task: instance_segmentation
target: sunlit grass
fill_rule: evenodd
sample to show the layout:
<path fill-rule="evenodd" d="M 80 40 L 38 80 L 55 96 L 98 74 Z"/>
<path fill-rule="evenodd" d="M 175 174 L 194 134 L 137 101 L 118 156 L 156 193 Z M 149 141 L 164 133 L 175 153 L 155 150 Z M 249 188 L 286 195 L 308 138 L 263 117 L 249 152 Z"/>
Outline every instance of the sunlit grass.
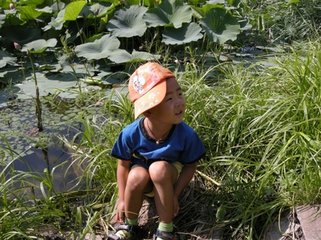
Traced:
<path fill-rule="evenodd" d="M 219 175 L 222 185 L 220 191 L 220 210 L 225 209 L 221 220 L 236 224 L 234 234 L 247 230 L 248 237 L 260 238 L 262 233 L 260 217 L 276 213 L 281 209 L 294 207 L 301 204 L 315 203 L 320 201 L 320 127 L 320 98 L 321 94 L 320 81 L 320 44 L 307 44 L 306 49 L 296 50 L 285 58 L 276 59 L 278 64 L 274 67 L 261 70 L 258 65 L 246 69 L 241 66 L 229 66 L 226 70 L 226 79 L 213 88 L 213 97 L 203 99 L 212 100 L 210 113 L 215 126 L 211 125 L 211 142 L 215 147 L 210 149 L 211 158 L 208 162 L 204 162 L 204 170 L 209 175 Z"/>
<path fill-rule="evenodd" d="M 266 67 L 257 63 L 250 66 L 237 65 L 228 63 L 204 68 L 193 61 L 184 62 L 185 71 L 178 72 L 178 79 L 183 88 L 188 105 L 185 121 L 195 129 L 203 140 L 207 150 L 206 158 L 202 160 L 190 191 L 197 191 L 190 194 L 195 201 L 191 201 L 184 195 L 182 217 L 178 217 L 175 224 L 183 231 L 192 231 L 203 236 L 219 228 L 223 229 L 225 239 L 262 239 L 266 227 L 282 213 L 302 204 L 321 202 L 320 186 L 321 182 L 320 159 L 321 143 L 320 139 L 321 83 L 321 46 L 317 43 L 302 43 L 293 47 L 292 52 L 276 59 L 274 66 Z M 49 222 L 61 229 L 67 230 L 76 237 L 83 237 L 94 230 L 95 225 L 102 220 L 107 223 L 111 216 L 117 196 L 116 175 L 116 161 L 109 155 L 115 140 L 122 128 L 133 120 L 132 107 L 126 95 L 114 91 L 110 96 L 101 98 L 105 114 L 92 117 L 80 116 L 84 131 L 72 141 L 63 140 L 73 153 L 73 159 L 66 168 L 79 168 L 82 174 L 69 193 L 57 193 L 53 191 L 51 174 L 55 174 L 54 170 L 41 175 L 37 174 L 18 172 L 8 179 L 4 170 L 0 173 L 1 185 L 0 189 L 1 197 L 0 231 L 4 239 L 35 238 L 37 227 Z M 18 183 L 22 184 L 24 193 L 28 189 L 30 195 L 33 188 L 42 192 L 42 199 L 24 199 L 18 191 L 12 191 L 12 186 Z M 35 186 L 31 178 L 43 184 Z M 82 191 L 75 189 L 82 185 Z"/>

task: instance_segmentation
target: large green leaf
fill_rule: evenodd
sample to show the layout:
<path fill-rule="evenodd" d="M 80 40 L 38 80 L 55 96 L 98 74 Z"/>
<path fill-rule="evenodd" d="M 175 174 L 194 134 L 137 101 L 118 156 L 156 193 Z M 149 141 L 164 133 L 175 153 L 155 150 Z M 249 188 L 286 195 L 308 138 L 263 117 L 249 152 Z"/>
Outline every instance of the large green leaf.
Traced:
<path fill-rule="evenodd" d="M 205 17 L 205 16 L 210 10 L 214 8 L 218 8 L 225 9 L 225 8 L 224 4 L 219 3 L 215 3 L 211 4 L 207 3 L 209 4 L 202 5 L 201 7 L 193 7 L 194 12 L 194 16 L 195 14 L 198 18 L 202 18 Z"/>
<path fill-rule="evenodd" d="M 79 14 L 85 5 L 86 5 L 86 1 L 75 1 L 68 4 L 65 9 L 64 20 L 67 21 L 75 21 L 79 15 Z"/>
<path fill-rule="evenodd" d="M 127 50 L 122 49 L 118 49 L 114 51 L 109 55 L 108 59 L 109 58 L 112 62 L 117 63 L 124 63 L 129 62 L 132 58 L 131 54 L 126 51 Z"/>
<path fill-rule="evenodd" d="M 57 42 L 57 39 L 53 38 L 47 40 L 43 39 L 36 40 L 29 43 L 25 44 L 21 50 L 22 52 L 39 53 L 43 53 L 47 48 L 51 48 L 56 46 Z"/>
<path fill-rule="evenodd" d="M 132 55 L 132 57 L 131 62 L 138 61 L 146 61 L 157 60 L 161 58 L 161 55 L 153 54 L 146 52 L 139 51 L 133 50 Z"/>
<path fill-rule="evenodd" d="M 24 5 L 28 6 L 26 5 L 30 6 L 32 5 L 34 6 L 38 6 L 44 3 L 44 0 L 22 0 L 18 1 L 13 1 L 18 3 L 15 4 L 20 5 Z"/>
<path fill-rule="evenodd" d="M 47 6 L 46 6 L 42 8 L 39 8 L 37 9 L 39 12 L 51 14 L 53 13 L 53 9 L 51 7 Z"/>
<path fill-rule="evenodd" d="M 120 9 L 115 12 L 115 14 L 112 19 L 109 20 L 107 27 L 108 30 L 112 32 L 114 36 L 120 37 L 124 37 L 129 38 L 135 36 L 143 36 L 147 28 L 147 27 L 144 20 L 143 21 L 143 16 L 147 10 L 147 8 L 142 6 L 134 5 L 130 6 L 132 7 L 125 9 Z"/>
<path fill-rule="evenodd" d="M 200 22 L 209 38 L 210 39 L 214 42 L 216 42 L 222 44 L 229 40 L 236 40 L 237 36 L 240 32 L 240 26 L 236 18 L 231 15 L 230 13 L 223 9 L 219 8 L 215 8 L 208 11 L 205 16 Z"/>
<path fill-rule="evenodd" d="M 121 54 L 120 58 L 127 58 L 122 56 L 127 54 L 124 53 L 124 52 L 119 49 L 120 43 L 120 41 L 114 36 L 108 34 L 106 35 L 105 35 L 101 38 L 92 42 L 83 44 L 76 46 L 75 51 L 77 56 L 86 58 L 88 60 L 97 60 L 105 58 L 111 58 L 109 57 L 115 58 L 115 55 L 120 54 Z M 130 58 L 130 54 L 128 53 L 129 54 L 129 58 Z"/>
<path fill-rule="evenodd" d="M 94 16 L 100 18 L 107 14 L 108 10 L 114 6 L 110 6 L 108 7 L 99 3 L 94 3 L 96 4 L 91 5 L 89 9 L 90 9 L 90 10 Z"/>
<path fill-rule="evenodd" d="M 188 5 L 184 5 L 182 0 L 163 0 L 160 6 L 153 8 L 149 9 L 144 16 L 144 19 L 149 27 L 168 26 L 174 26 L 174 28 L 179 28 L 181 27 L 183 23 L 187 23 L 191 22 L 193 12 L 190 6 Z"/>
<path fill-rule="evenodd" d="M 109 57 L 110 60 L 116 63 L 138 62 L 144 61 L 155 60 L 159 59 L 161 57 L 160 55 L 156 55 L 146 52 L 144 52 L 133 50 L 132 54 L 131 54 L 124 50 L 120 49 L 117 50 L 112 52 L 112 53 Z"/>
<path fill-rule="evenodd" d="M 112 5 L 107 6 L 106 4 L 95 3 L 91 5 L 84 5 L 80 12 L 79 11 L 78 17 L 82 17 L 88 19 L 96 19 L 101 18 L 105 16 L 116 7 Z"/>
<path fill-rule="evenodd" d="M 9 9 L 10 3 L 13 1 L 7 0 L 4 0 L 0 1 L 0 8 L 5 9 Z"/>
<path fill-rule="evenodd" d="M 153 60 L 161 58 L 159 55 L 155 55 L 145 52 L 139 52 L 134 50 L 132 54 L 128 53 L 126 50 L 120 49 L 119 50 L 120 42 L 115 36 L 108 35 L 104 35 L 103 37 L 93 42 L 80 45 L 76 46 L 75 51 L 77 56 L 86 58 L 88 60 L 97 60 L 107 58 L 113 62 L 117 63 L 121 63 L 137 61 L 146 60 Z"/>
<path fill-rule="evenodd" d="M 21 6 L 17 7 L 17 10 L 19 10 L 20 16 L 19 18 L 23 21 L 35 20 L 36 19 L 43 13 L 41 12 L 36 10 L 35 7 L 36 6 L 30 5 L 26 6 Z"/>
<path fill-rule="evenodd" d="M 166 44 L 178 45 L 187 43 L 199 40 L 203 37 L 203 34 L 201 33 L 202 29 L 197 23 L 191 23 L 189 24 L 185 23 L 182 27 L 178 29 L 172 28 L 165 28 L 165 30 L 163 34 L 163 38 L 162 42 Z"/>

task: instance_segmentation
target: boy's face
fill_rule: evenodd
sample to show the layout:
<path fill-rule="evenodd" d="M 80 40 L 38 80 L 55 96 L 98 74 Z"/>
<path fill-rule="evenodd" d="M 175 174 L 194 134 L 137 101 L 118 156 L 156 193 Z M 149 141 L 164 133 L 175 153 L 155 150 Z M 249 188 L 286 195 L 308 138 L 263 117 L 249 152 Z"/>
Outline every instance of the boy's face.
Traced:
<path fill-rule="evenodd" d="M 183 119 L 186 105 L 185 104 L 185 99 L 183 95 L 182 90 L 179 85 L 176 79 L 175 78 L 171 78 L 166 80 L 167 82 L 167 86 L 166 95 L 162 102 L 160 104 L 153 108 L 149 110 L 151 114 L 151 117 L 156 119 L 165 123 L 173 124 L 177 124 L 181 122 Z"/>

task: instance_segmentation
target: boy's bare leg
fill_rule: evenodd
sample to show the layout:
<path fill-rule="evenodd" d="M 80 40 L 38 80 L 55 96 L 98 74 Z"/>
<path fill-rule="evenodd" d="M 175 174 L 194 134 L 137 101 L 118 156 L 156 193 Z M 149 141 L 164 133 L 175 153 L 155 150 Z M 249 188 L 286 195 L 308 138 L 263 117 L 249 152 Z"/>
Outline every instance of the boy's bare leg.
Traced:
<path fill-rule="evenodd" d="M 139 166 L 132 168 L 129 173 L 126 185 L 125 192 L 125 214 L 127 218 L 132 219 L 137 219 L 138 217 L 139 212 L 142 205 L 144 192 L 150 182 L 150 179 L 148 171 L 144 168 Z"/>
<path fill-rule="evenodd" d="M 171 164 L 165 161 L 156 161 L 149 167 L 149 171 L 150 177 L 154 185 L 155 202 L 158 214 L 161 222 L 167 223 L 171 223 L 173 221 L 174 213 L 174 184 L 177 178 L 177 171 L 175 167 Z"/>

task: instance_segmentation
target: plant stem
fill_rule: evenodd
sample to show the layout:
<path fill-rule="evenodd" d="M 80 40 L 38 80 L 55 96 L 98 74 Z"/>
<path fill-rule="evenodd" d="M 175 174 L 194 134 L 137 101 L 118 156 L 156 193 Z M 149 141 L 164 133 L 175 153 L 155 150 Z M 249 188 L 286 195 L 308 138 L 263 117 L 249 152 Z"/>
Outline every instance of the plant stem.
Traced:
<path fill-rule="evenodd" d="M 36 111 L 37 121 L 37 125 L 39 132 L 43 131 L 42 116 L 42 108 L 40 98 L 39 89 L 36 75 L 33 61 L 32 60 L 31 54 L 29 51 L 28 54 L 31 64 L 33 73 L 34 83 L 35 81 L 36 95 Z"/>

